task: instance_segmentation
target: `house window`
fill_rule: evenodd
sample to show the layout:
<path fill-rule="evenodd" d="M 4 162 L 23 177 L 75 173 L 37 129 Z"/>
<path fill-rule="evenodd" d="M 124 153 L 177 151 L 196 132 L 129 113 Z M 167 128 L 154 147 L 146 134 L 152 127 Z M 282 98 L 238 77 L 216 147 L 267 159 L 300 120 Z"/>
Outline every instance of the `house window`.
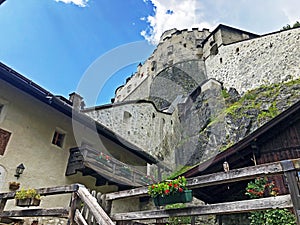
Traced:
<path fill-rule="evenodd" d="M 52 141 L 52 145 L 53 144 L 57 146 L 62 148 L 63 146 L 64 141 L 65 137 L 65 133 L 61 132 L 57 130 L 54 133 Z"/>
<path fill-rule="evenodd" d="M 4 153 L 6 149 L 7 145 L 9 141 L 9 139 L 11 135 L 11 133 L 7 131 L 0 128 L 0 155 L 4 155 Z"/>

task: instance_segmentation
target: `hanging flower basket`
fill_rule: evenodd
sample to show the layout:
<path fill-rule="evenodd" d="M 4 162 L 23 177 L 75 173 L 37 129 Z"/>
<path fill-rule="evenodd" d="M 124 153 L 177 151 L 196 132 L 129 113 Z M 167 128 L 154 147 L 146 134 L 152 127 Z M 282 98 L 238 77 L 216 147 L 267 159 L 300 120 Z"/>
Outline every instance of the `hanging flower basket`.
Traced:
<path fill-rule="evenodd" d="M 184 203 L 191 202 L 192 200 L 192 191 L 190 190 L 185 190 L 182 192 L 177 192 L 172 195 L 168 195 L 158 196 L 154 198 L 153 199 L 155 206 L 162 206 L 170 204 L 180 203 Z"/>
<path fill-rule="evenodd" d="M 9 182 L 9 188 L 11 191 L 15 191 L 20 188 L 20 183 L 18 182 Z"/>
<path fill-rule="evenodd" d="M 186 185 L 187 183 L 185 177 L 180 177 L 174 180 L 166 180 L 166 181 L 155 184 L 150 185 L 148 188 L 148 194 L 153 198 L 155 206 L 160 206 L 177 203 L 184 203 L 192 201 L 192 192 L 191 190 L 187 190 Z"/>

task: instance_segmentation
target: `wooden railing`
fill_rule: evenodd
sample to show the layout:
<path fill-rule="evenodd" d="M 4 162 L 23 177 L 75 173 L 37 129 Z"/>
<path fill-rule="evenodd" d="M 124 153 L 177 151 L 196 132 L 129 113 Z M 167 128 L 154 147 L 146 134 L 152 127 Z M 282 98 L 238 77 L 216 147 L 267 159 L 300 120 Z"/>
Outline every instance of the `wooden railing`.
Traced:
<path fill-rule="evenodd" d="M 70 155 L 66 175 L 70 175 L 82 170 L 87 167 L 93 170 L 100 175 L 106 179 L 114 182 L 118 184 L 123 184 L 133 187 L 138 187 L 146 185 L 155 182 L 154 179 L 148 176 L 143 172 L 136 169 L 132 166 L 126 164 L 104 153 L 88 147 L 84 146 L 79 148 L 74 148 L 70 150 Z"/>
<path fill-rule="evenodd" d="M 221 172 L 187 179 L 188 188 L 193 189 L 221 184 L 226 184 L 239 181 L 248 180 L 261 176 L 270 176 L 278 174 L 284 174 L 288 185 L 290 194 L 273 197 L 249 200 L 245 200 L 232 202 L 227 202 L 198 206 L 192 206 L 180 209 L 158 210 L 141 211 L 124 213 L 118 213 L 111 215 L 111 218 L 121 224 L 125 221 L 156 219 L 166 218 L 176 216 L 190 216 L 213 215 L 233 213 L 239 213 L 260 210 L 278 208 L 293 208 L 297 218 L 297 224 L 300 225 L 300 202 L 298 172 L 300 169 L 300 159 L 296 159 L 294 160 L 287 160 L 261 165 L 237 169 L 232 170 L 228 172 Z M 110 202 L 114 200 L 125 198 L 141 197 L 147 195 L 147 187 L 146 187 L 106 194 L 104 197 L 106 201 Z"/>
<path fill-rule="evenodd" d="M 58 195 L 70 193 L 71 195 L 70 200 L 70 204 L 68 207 L 54 208 L 37 208 L 21 210 L 10 210 L 4 211 L 5 207 L 8 200 L 14 199 L 16 192 L 0 193 L 0 218 L 5 217 L 35 217 L 40 216 L 49 217 L 57 217 L 68 218 L 68 224 L 93 224 L 114 225 L 113 222 L 100 205 L 97 200 L 88 190 L 85 186 L 78 184 L 73 184 L 73 185 L 48 188 L 35 189 L 41 196 Z M 83 203 L 85 207 L 89 212 L 88 219 L 84 214 L 86 214 L 77 207 Z M 41 201 L 46 201 L 46 198 Z"/>
<path fill-rule="evenodd" d="M 128 221 L 153 219 L 162 220 L 160 219 L 176 216 L 191 216 L 208 215 L 229 214 L 276 208 L 293 208 L 295 214 L 297 218 L 297 224 L 300 225 L 300 203 L 298 173 L 300 169 L 300 159 L 294 160 L 288 160 L 262 165 L 232 170 L 228 172 L 222 172 L 191 178 L 187 180 L 189 189 L 193 189 L 210 186 L 218 184 L 225 184 L 252 179 L 259 176 L 272 176 L 278 174 L 283 174 L 288 185 L 290 194 L 273 197 L 220 203 L 198 206 L 190 205 L 189 207 L 177 209 L 164 209 L 110 214 L 111 207 L 114 200 L 125 198 L 135 198 L 147 195 L 147 187 L 145 187 L 101 195 L 94 194 L 94 198 L 83 185 L 77 184 L 59 187 L 36 189 L 43 196 L 71 193 L 70 204 L 68 207 L 42 209 L 38 208 L 23 210 L 14 210 L 4 211 L 7 201 L 14 198 L 16 192 L 0 193 L 0 217 L 58 216 L 68 218 L 69 224 L 97 224 L 112 225 L 114 220 L 118 224 L 127 224 Z M 84 209 L 80 210 L 78 207 L 79 203 L 83 203 L 89 212 L 87 216 Z"/>

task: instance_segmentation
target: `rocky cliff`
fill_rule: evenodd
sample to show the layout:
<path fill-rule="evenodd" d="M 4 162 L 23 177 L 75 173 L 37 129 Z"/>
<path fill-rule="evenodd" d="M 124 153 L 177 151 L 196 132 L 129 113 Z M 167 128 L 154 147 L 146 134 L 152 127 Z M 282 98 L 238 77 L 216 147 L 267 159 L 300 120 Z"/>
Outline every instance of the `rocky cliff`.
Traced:
<path fill-rule="evenodd" d="M 222 84 L 215 81 L 209 88 L 203 90 L 194 100 L 179 107 L 179 112 L 181 135 L 181 139 L 176 148 L 176 161 L 178 165 L 193 165 L 206 160 L 219 152 L 224 150 L 236 143 L 274 117 L 285 110 L 300 99 L 300 79 L 288 82 L 270 85 L 263 85 L 258 88 L 248 91 L 242 96 L 234 89 L 225 90 L 222 86 Z"/>

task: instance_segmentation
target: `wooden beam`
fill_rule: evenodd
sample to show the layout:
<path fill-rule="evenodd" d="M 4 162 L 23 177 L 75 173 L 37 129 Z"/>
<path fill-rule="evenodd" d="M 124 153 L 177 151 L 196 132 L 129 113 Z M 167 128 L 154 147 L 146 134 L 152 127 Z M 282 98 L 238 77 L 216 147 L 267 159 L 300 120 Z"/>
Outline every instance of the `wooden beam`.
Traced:
<path fill-rule="evenodd" d="M 274 175 L 275 174 L 279 174 L 284 172 L 284 171 L 280 162 L 273 162 L 275 163 L 271 163 L 254 166 L 242 168 L 231 170 L 227 172 L 221 172 L 204 175 L 188 179 L 187 180 L 187 184 L 188 188 L 193 189 L 201 187 L 211 186 L 214 185 L 230 183 L 240 181 L 253 179 L 260 176 L 264 176 L 270 174 Z"/>
<path fill-rule="evenodd" d="M 69 212 L 69 208 L 53 208 L 51 209 L 34 209 L 20 210 L 16 210 L 4 211 L 0 213 L 0 217 L 27 217 L 42 216 L 61 217 L 68 218 Z"/>
<path fill-rule="evenodd" d="M 79 184 L 74 184 L 70 185 L 60 186 L 48 188 L 42 188 L 36 189 L 39 194 L 42 195 L 54 195 L 61 194 L 70 193 L 74 192 L 78 190 Z M 16 192 L 14 190 L 13 192 L 1 193 L 0 194 L 0 199 L 13 199 L 15 195 Z"/>
<path fill-rule="evenodd" d="M 166 218 L 171 217 L 190 216 L 213 215 L 230 213 L 239 213 L 252 211 L 257 210 L 261 210 L 279 208 L 293 208 L 290 194 L 281 196 L 273 197 L 257 199 L 248 200 L 232 202 L 221 203 L 208 205 L 198 206 L 194 206 L 183 208 L 178 209 L 158 210 L 145 211 L 122 213 L 118 213 L 111 216 L 113 220 L 118 221 L 138 220 L 155 219 Z"/>
<path fill-rule="evenodd" d="M 140 187 L 142 188 L 138 188 L 122 191 L 116 192 L 105 194 L 105 200 L 109 201 L 112 200 L 123 198 L 134 197 L 139 197 L 146 196 L 148 191 L 148 188 L 146 187 Z"/>
<path fill-rule="evenodd" d="M 81 186 L 80 188 L 79 186 L 78 192 L 77 190 L 78 195 L 84 203 L 88 206 L 90 214 L 91 212 L 92 214 L 98 223 L 98 224 L 109 225 L 114 225 L 113 221 L 110 218 L 101 207 L 98 203 L 96 198 L 91 195 L 87 189 L 83 186 Z"/>

